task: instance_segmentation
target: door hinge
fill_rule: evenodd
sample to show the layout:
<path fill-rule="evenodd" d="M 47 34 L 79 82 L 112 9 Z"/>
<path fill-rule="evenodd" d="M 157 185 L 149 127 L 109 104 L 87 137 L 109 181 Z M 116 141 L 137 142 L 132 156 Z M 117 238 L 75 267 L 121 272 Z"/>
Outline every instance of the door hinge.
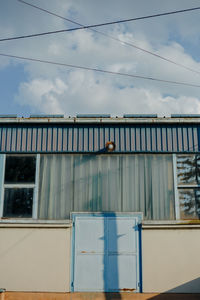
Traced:
<path fill-rule="evenodd" d="M 71 283 L 71 287 L 73 288 L 74 287 L 74 283 L 72 281 Z"/>

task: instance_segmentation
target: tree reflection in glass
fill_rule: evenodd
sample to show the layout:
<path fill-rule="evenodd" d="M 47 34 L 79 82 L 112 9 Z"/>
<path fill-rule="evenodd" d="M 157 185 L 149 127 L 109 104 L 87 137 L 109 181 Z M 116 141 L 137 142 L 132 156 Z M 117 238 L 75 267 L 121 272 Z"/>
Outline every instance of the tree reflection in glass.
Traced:
<path fill-rule="evenodd" d="M 177 155 L 177 170 L 178 184 L 180 185 L 184 185 L 184 184 L 188 185 L 192 185 L 197 184 L 197 180 L 200 178 L 199 173 L 197 177 L 197 169 L 198 171 L 197 163 L 197 157 L 194 155 L 186 155 L 188 156 L 182 155 Z M 199 165 L 200 163 L 200 162 L 198 162 Z"/>
<path fill-rule="evenodd" d="M 199 189 L 200 181 L 200 156 L 192 154 L 193 155 L 177 155 L 177 175 L 179 195 L 180 211 L 180 215 L 181 219 L 200 219 L 200 187 Z M 191 188 L 188 187 L 191 186 Z"/>
<path fill-rule="evenodd" d="M 200 219 L 200 189 L 179 189 L 179 195 L 180 207 L 181 219 Z"/>

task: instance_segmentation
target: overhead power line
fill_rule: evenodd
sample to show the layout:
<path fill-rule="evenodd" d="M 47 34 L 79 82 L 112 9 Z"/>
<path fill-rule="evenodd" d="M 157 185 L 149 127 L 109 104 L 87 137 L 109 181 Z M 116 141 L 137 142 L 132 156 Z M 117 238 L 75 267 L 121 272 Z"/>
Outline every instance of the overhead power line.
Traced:
<path fill-rule="evenodd" d="M 141 20 L 145 19 L 158 17 L 175 14 L 188 12 L 191 11 L 200 10 L 200 7 L 193 7 L 195 8 L 190 8 L 186 9 L 173 11 L 169 12 L 156 14 L 152 15 L 139 17 L 114 21 L 97 24 L 83 26 L 74 28 L 51 31 L 40 33 L 26 35 L 13 37 L 0 39 L 0 42 L 7 41 L 16 40 L 20 39 L 31 38 L 35 37 L 40 36 L 55 34 L 59 33 L 68 32 L 86 29 L 95 28 L 110 25 L 125 23 L 134 21 Z M 21 2 L 23 1 L 21 0 L 17 0 Z"/>
<path fill-rule="evenodd" d="M 110 71 L 102 69 L 82 66 L 70 64 L 56 62 L 45 60 L 32 58 L 20 56 L 13 55 L 2 53 L 0 53 L 0 56 L 12 58 L 29 61 L 43 63 L 53 65 L 57 65 L 63 67 L 79 69 L 90 71 L 94 71 L 96 72 L 109 74 L 116 75 L 133 78 L 146 80 L 155 81 L 172 84 L 179 85 L 189 86 L 192 87 L 196 87 L 200 88 L 200 85 L 190 83 L 175 81 L 167 80 L 151 77 L 137 75 L 126 73 Z"/>
<path fill-rule="evenodd" d="M 146 53 L 156 57 L 165 61 L 171 63 L 175 65 L 183 68 L 197 74 L 200 74 L 200 71 L 195 70 L 191 68 L 167 58 L 155 53 L 140 47 L 132 43 L 128 42 L 125 41 L 102 32 L 94 29 L 90 27 L 91 28 L 87 28 L 92 31 L 107 37 L 108 38 L 115 41 L 119 42 L 124 45 L 129 46 Z M 17 0 L 17 1 L 22 3 L 39 10 L 54 16 L 72 23 L 78 25 L 82 27 L 84 27 L 86 26 L 78 22 L 74 21 L 70 19 L 59 15 L 53 12 L 35 5 L 34 5 L 22 0 Z"/>

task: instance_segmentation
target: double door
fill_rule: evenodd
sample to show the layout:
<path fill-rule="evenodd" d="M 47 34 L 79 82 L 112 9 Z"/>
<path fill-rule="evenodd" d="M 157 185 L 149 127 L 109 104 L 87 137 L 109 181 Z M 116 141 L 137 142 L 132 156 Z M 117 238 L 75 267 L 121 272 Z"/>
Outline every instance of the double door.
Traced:
<path fill-rule="evenodd" d="M 141 284 L 140 273 L 140 230 L 141 214 L 116 214 L 112 213 L 104 214 L 87 214 L 73 214 L 73 247 L 72 252 L 73 256 L 72 279 L 72 291 L 96 291 L 113 292 L 132 291 L 139 292 Z"/>

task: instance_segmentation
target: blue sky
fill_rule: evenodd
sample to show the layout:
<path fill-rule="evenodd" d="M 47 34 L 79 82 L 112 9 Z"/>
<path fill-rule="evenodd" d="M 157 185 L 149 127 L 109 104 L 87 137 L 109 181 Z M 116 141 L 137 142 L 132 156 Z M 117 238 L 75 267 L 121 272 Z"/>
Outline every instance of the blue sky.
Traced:
<path fill-rule="evenodd" d="M 173 113 L 200 113 L 200 88 L 180 86 L 98 73 L 76 69 L 71 69 L 0 57 L 0 93 L 1 109 L 0 114 L 17 114 L 25 117 L 35 113 L 63 113 L 67 116 L 73 116 L 79 113 L 107 113 L 120 116 L 126 113 L 156 113 L 167 116 Z M 135 49 L 112 40 L 90 30 L 79 31 L 15 41 L 0 42 L 0 53 L 50 60 L 59 62 L 144 76 L 156 77 L 161 79 L 179 81 L 195 84 L 200 84 L 200 74 L 196 74 Z M 200 9 L 198 11 L 123 24 L 98 28 L 99 31 L 106 33 L 113 37 L 126 41 L 187 66 L 200 72 L 200 58 L 199 54 L 200 36 Z M 56 0 L 28 0 L 26 1 L 83 24 L 90 24 L 154 14 L 174 10 L 200 6 L 200 1 L 194 0 L 170 0 L 166 1 L 154 0 Z M 30 7 L 15 0 L 0 0 L 0 38 L 68 28 L 73 28 L 73 24 Z"/>

